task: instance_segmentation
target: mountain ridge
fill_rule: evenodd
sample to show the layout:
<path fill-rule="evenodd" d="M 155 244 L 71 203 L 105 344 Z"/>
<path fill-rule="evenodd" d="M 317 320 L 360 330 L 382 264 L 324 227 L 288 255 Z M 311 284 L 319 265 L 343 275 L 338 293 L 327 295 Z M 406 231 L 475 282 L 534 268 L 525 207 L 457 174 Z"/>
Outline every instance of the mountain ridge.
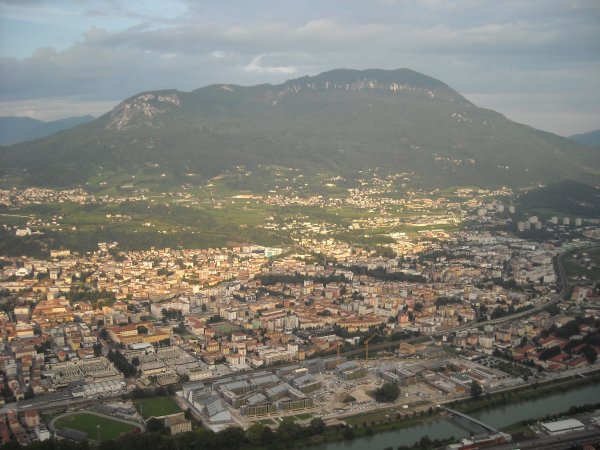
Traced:
<path fill-rule="evenodd" d="M 569 136 L 568 138 L 581 144 L 582 144 L 594 147 L 600 147 L 600 130 L 594 130 L 585 133 L 581 133 Z"/>
<path fill-rule="evenodd" d="M 408 69 L 386 70 L 374 69 L 364 70 L 337 69 L 317 75 L 298 78 L 276 85 L 239 86 L 225 83 L 206 86 L 190 92 L 167 90 L 144 92 L 130 97 L 96 120 L 56 136 L 0 150 L 0 165 L 5 173 L 22 173 L 29 183 L 70 185 L 83 184 L 99 174 L 147 172 L 149 167 L 176 180 L 189 182 L 209 178 L 239 166 L 275 165 L 351 176 L 361 170 L 375 168 L 404 173 L 421 183 L 439 186 L 464 184 L 523 186 L 563 179 L 595 179 L 600 165 L 597 154 L 564 138 L 511 122 L 499 113 L 477 107 L 441 81 Z M 49 167 L 62 175 L 59 179 L 48 174 Z"/>
<path fill-rule="evenodd" d="M 38 139 L 49 136 L 53 134 L 94 120 L 94 116 L 86 115 L 84 116 L 74 116 L 52 121 L 43 121 L 27 117 L 10 116 L 0 117 L 0 145 L 11 145 L 31 140 Z"/>

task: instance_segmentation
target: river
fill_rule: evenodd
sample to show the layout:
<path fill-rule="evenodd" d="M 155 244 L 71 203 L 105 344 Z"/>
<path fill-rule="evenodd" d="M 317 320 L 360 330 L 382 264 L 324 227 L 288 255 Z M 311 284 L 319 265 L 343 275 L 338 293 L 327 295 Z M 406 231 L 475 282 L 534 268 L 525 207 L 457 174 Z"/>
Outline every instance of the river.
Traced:
<path fill-rule="evenodd" d="M 441 419 L 398 430 L 380 433 L 369 437 L 358 438 L 352 441 L 337 442 L 311 448 L 319 450 L 360 450 L 368 448 L 370 450 L 379 450 L 389 447 L 396 448 L 400 445 L 412 445 L 426 435 L 433 439 L 442 439 L 451 437 L 460 438 L 467 437 L 472 433 L 481 433 L 486 431 L 479 426 L 460 418 L 441 418 Z M 472 416 L 486 424 L 499 429 L 527 419 L 541 419 L 548 415 L 554 414 L 568 410 L 572 406 L 578 406 L 590 403 L 600 403 L 600 390 L 597 385 L 592 385 L 562 393 L 553 394 L 546 397 L 473 413 Z"/>

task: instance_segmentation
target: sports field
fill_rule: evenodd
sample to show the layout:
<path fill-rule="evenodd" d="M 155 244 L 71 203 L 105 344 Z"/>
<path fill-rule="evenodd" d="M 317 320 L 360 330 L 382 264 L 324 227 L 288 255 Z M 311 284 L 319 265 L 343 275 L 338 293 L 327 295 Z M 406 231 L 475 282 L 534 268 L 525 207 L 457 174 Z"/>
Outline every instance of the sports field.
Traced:
<path fill-rule="evenodd" d="M 61 417 L 55 421 L 54 426 L 57 430 L 67 427 L 88 433 L 88 438 L 94 440 L 98 440 L 98 431 L 100 431 L 100 440 L 113 439 L 124 433 L 130 432 L 134 427 L 132 424 L 102 416 L 97 415 L 84 412 L 78 412 Z"/>
<path fill-rule="evenodd" d="M 236 326 L 226 322 L 222 322 L 220 323 L 210 324 L 209 327 L 223 334 L 229 334 L 236 330 L 237 328 Z"/>
<path fill-rule="evenodd" d="M 150 398 L 141 399 L 136 401 L 136 407 L 141 413 L 145 420 L 151 417 L 158 417 L 181 412 L 181 410 L 175 401 L 169 397 L 156 397 Z"/>

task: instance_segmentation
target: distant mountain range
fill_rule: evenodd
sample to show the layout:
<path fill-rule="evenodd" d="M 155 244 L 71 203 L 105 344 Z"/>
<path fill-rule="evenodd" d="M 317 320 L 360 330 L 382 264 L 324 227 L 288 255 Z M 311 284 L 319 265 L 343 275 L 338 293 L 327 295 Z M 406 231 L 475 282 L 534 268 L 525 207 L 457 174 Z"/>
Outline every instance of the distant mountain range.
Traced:
<path fill-rule="evenodd" d="M 495 186 L 523 186 L 565 179 L 597 181 L 600 171 L 600 153 L 570 140 L 510 121 L 499 113 L 477 107 L 441 81 L 407 69 L 363 71 L 341 69 L 291 80 L 279 85 L 266 84 L 248 87 L 226 84 L 211 85 L 191 92 L 171 90 L 141 93 L 124 101 L 107 114 L 91 122 L 49 137 L 0 149 L 0 172 L 25 177 L 26 182 L 41 185 L 75 185 L 116 179 L 117 175 L 144 175 L 157 178 L 164 177 L 178 183 L 205 180 L 237 167 L 278 166 L 351 177 L 367 169 L 407 173 L 406 177 L 424 185 L 441 187 L 462 185 Z"/>
<path fill-rule="evenodd" d="M 9 145 L 46 137 L 58 132 L 92 121 L 95 117 L 89 116 L 78 116 L 47 122 L 27 117 L 0 117 L 0 145 Z"/>
<path fill-rule="evenodd" d="M 585 133 L 577 134 L 568 137 L 570 139 L 582 144 L 594 147 L 600 147 L 600 130 L 596 130 Z"/>

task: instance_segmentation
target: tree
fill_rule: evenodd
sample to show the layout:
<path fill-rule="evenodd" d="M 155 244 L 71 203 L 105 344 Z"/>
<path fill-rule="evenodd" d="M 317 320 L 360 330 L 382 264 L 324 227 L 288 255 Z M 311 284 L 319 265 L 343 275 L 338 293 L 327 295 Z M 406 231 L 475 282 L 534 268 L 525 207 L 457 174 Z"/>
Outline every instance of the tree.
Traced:
<path fill-rule="evenodd" d="M 217 439 L 217 443 L 220 447 L 228 449 L 238 449 L 243 442 L 245 438 L 245 434 L 243 429 L 239 427 L 234 426 L 230 426 L 225 429 L 217 433 L 216 437 Z"/>
<path fill-rule="evenodd" d="M 383 386 L 375 391 L 375 399 L 379 402 L 391 402 L 395 401 L 398 397 L 400 393 L 400 389 L 396 383 L 385 383 Z"/>
<path fill-rule="evenodd" d="M 293 418 L 285 417 L 279 426 L 276 431 L 276 437 L 283 442 L 290 442 L 294 440 L 299 437 L 301 431 L 301 427 L 296 423 Z"/>
<path fill-rule="evenodd" d="M 309 430 L 311 434 L 320 434 L 324 432 L 326 427 L 325 423 L 321 418 L 317 417 L 316 417 L 312 419 L 311 420 L 309 426 Z"/>
<path fill-rule="evenodd" d="M 246 431 L 247 437 L 250 443 L 254 445 L 260 445 L 263 441 L 263 435 L 265 427 L 262 423 L 256 422 L 249 427 Z"/>
<path fill-rule="evenodd" d="M 478 382 L 474 381 L 471 384 L 470 393 L 471 397 L 475 399 L 479 398 L 481 395 L 483 391 L 481 386 Z"/>
<path fill-rule="evenodd" d="M 116 442 L 113 440 L 104 440 L 98 445 L 97 449 L 100 450 L 117 450 L 118 448 Z"/>
<path fill-rule="evenodd" d="M 137 327 L 137 330 L 138 334 L 147 334 L 149 330 L 148 329 L 148 328 L 142 325 L 141 325 Z"/>
<path fill-rule="evenodd" d="M 556 335 L 557 337 L 566 339 L 571 337 L 571 336 L 579 334 L 580 332 L 579 320 L 577 318 L 562 326 L 556 330 Z"/>
<path fill-rule="evenodd" d="M 355 433 L 354 429 L 350 426 L 346 426 L 343 432 L 343 436 L 345 440 L 353 440 L 355 437 Z"/>
<path fill-rule="evenodd" d="M 539 355 L 539 359 L 543 361 L 544 361 L 560 354 L 561 350 L 560 346 L 557 345 L 543 350 Z"/>
<path fill-rule="evenodd" d="M 24 395 L 24 398 L 27 399 L 32 399 L 34 396 L 34 392 L 32 387 L 30 386 L 26 391 Z"/>
<path fill-rule="evenodd" d="M 426 435 L 422 437 L 419 442 L 419 448 L 427 448 L 431 446 L 432 442 L 428 435 Z"/>
<path fill-rule="evenodd" d="M 224 318 L 218 315 L 213 315 L 215 316 L 211 316 L 206 322 L 206 324 L 211 324 L 215 323 L 224 322 L 225 320 Z"/>
<path fill-rule="evenodd" d="M 586 346 L 582 348 L 582 353 L 587 359 L 590 364 L 593 364 L 597 359 L 597 353 L 595 349 L 591 346 L 587 345 Z"/>
<path fill-rule="evenodd" d="M 185 334 L 187 330 L 183 321 L 179 322 L 178 326 L 174 327 L 173 330 L 176 333 L 181 334 Z"/>
<path fill-rule="evenodd" d="M 152 417 L 146 423 L 147 431 L 152 432 L 164 432 L 165 430 L 165 426 L 163 421 Z"/>
<path fill-rule="evenodd" d="M 271 444 L 274 440 L 275 436 L 275 434 L 271 428 L 269 427 L 264 427 L 262 435 L 262 443 L 263 445 L 267 445 Z"/>

